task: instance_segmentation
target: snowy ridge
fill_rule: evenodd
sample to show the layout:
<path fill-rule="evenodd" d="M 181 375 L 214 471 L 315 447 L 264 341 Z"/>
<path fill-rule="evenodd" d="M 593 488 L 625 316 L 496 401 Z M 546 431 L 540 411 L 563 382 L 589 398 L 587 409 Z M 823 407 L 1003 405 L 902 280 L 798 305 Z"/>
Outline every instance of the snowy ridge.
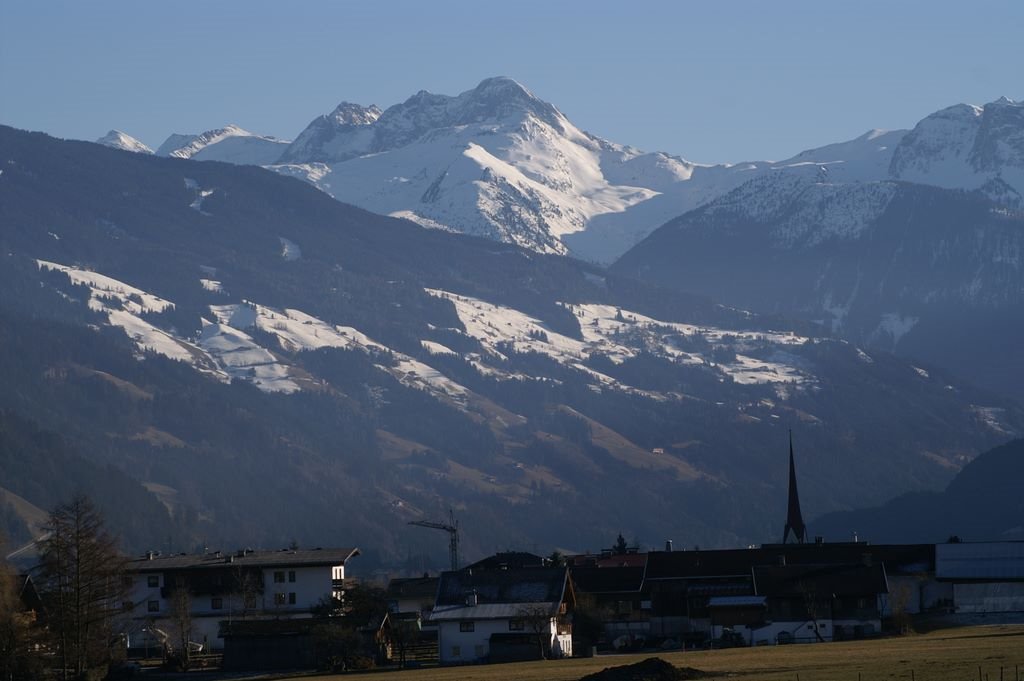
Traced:
<path fill-rule="evenodd" d="M 212 130 L 196 135 L 187 135 L 173 134 L 156 150 L 156 155 L 188 159 L 221 161 L 238 164 L 257 165 L 267 165 L 275 162 L 290 142 L 267 136 L 257 135 L 234 125 L 229 125 L 223 128 Z"/>
<path fill-rule="evenodd" d="M 386 110 L 343 103 L 334 113 L 315 119 L 272 169 L 309 181 L 336 198 L 384 214 L 405 217 L 423 225 L 489 237 L 549 253 L 569 254 L 599 262 L 611 262 L 666 221 L 706 204 L 761 176 L 826 171 L 830 184 L 891 180 L 895 154 L 914 136 L 903 130 L 871 130 L 856 139 L 807 150 L 781 162 L 760 161 L 707 166 L 659 152 L 647 153 L 602 139 L 578 129 L 557 109 L 509 78 L 492 78 L 455 97 L 422 92 Z M 990 187 L 993 195 L 1015 191 L 1012 183 Z M 856 225 L 848 225 L 837 232 L 857 231 Z"/>
<path fill-rule="evenodd" d="M 775 243 L 783 247 L 812 246 L 833 238 L 843 240 L 856 239 L 884 213 L 896 193 L 897 187 L 891 182 L 849 183 L 836 184 L 829 181 L 828 167 L 810 166 L 805 173 L 777 172 L 758 177 L 710 204 L 704 211 L 704 219 L 721 219 L 724 213 L 759 223 L 773 223 L 772 232 Z"/>
<path fill-rule="evenodd" d="M 544 253 L 565 254 L 609 264 L 667 221 L 707 204 L 759 177 L 824 168 L 831 184 L 901 180 L 981 191 L 997 202 L 1015 209 L 1024 206 L 1024 115 L 1022 105 L 1005 98 L 985 106 L 959 105 L 925 117 L 913 130 L 871 130 L 854 139 L 803 151 L 786 160 L 702 165 L 662 152 L 645 152 L 598 137 L 577 128 L 560 111 L 511 78 L 494 77 L 454 97 L 422 91 L 386 109 L 345 102 L 313 120 L 292 143 L 253 134 L 234 125 L 196 135 L 171 135 L 156 154 L 259 165 L 311 183 L 335 198 L 378 213 L 406 218 L 426 227 L 466 233 L 517 244 Z M 852 223 L 833 232 L 856 232 Z"/>
<path fill-rule="evenodd" d="M 121 150 L 139 153 L 150 154 L 154 153 L 152 149 L 137 139 L 119 130 L 110 130 L 107 134 L 97 139 L 96 143 Z"/>
<path fill-rule="evenodd" d="M 1015 208 L 1024 205 L 1024 105 L 1004 97 L 983 106 L 960 104 L 937 112 L 920 121 L 903 139 L 894 154 L 890 168 L 891 177 L 949 188 L 984 189 L 993 184 L 997 188 L 990 197 Z"/>

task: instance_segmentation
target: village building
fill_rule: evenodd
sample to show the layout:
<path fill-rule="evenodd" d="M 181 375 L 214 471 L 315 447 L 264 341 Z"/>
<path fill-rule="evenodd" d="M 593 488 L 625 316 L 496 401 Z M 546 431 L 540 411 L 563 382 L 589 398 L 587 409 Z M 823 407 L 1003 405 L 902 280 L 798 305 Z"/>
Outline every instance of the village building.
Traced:
<path fill-rule="evenodd" d="M 442 573 L 431 620 L 438 625 L 438 643 L 439 659 L 442 664 L 459 664 L 567 657 L 573 654 L 571 619 L 575 598 L 568 570 L 561 568 L 518 568 L 486 570 L 462 570 Z"/>
<path fill-rule="evenodd" d="M 242 550 L 234 553 L 181 554 L 164 556 L 151 552 L 127 563 L 130 598 L 123 605 L 123 629 L 128 638 L 128 650 L 155 649 L 175 643 L 182 625 L 187 623 L 190 641 L 208 650 L 219 650 L 224 648 L 223 624 L 249 620 L 310 618 L 319 605 L 344 594 L 346 564 L 360 552 L 355 548 L 316 549 L 265 551 Z"/>
<path fill-rule="evenodd" d="M 969 616 L 986 617 L 1016 613 L 1024 620 L 1024 542 L 1008 541 L 1004 542 L 955 542 L 936 545 L 936 576 L 940 583 L 948 587 L 950 608 L 954 614 L 962 618 Z"/>

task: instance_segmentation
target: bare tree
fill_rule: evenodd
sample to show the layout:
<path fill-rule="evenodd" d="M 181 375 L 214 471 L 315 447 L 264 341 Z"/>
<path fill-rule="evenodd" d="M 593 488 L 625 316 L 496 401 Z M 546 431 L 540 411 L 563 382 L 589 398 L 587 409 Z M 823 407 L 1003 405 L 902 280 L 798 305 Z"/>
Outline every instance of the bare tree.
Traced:
<path fill-rule="evenodd" d="M 50 514 L 45 529 L 47 537 L 40 542 L 40 590 L 47 608 L 48 621 L 61 669 L 61 676 L 66 679 L 69 671 L 76 677 L 83 678 L 92 670 L 106 667 L 110 663 L 114 621 L 127 591 L 124 575 L 125 560 L 118 551 L 114 537 L 107 532 L 102 516 L 88 497 L 80 495 L 55 508 Z"/>
<path fill-rule="evenodd" d="M 524 629 L 534 637 L 537 643 L 541 659 L 546 659 L 550 656 L 551 648 L 551 630 L 553 614 L 549 605 L 542 603 L 526 604 L 517 610 L 517 617 L 523 621 Z"/>
<path fill-rule="evenodd" d="M 802 581 L 797 585 L 801 593 L 807 616 L 812 623 L 815 636 L 818 642 L 825 642 L 820 632 L 818 620 L 819 612 L 821 608 L 820 595 L 814 584 Z"/>
<path fill-rule="evenodd" d="M 170 610 L 170 619 L 173 626 L 171 634 L 174 638 L 173 650 L 170 655 L 174 664 L 183 671 L 187 671 L 191 665 L 192 651 L 190 647 L 193 631 L 192 613 L 193 603 L 192 595 L 187 586 L 182 584 L 175 587 L 171 595 Z"/>

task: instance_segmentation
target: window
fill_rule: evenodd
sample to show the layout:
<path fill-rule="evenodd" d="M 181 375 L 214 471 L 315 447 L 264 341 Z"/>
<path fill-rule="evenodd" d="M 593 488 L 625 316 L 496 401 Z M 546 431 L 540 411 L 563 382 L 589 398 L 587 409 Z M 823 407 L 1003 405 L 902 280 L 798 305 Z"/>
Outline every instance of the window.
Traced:
<path fill-rule="evenodd" d="M 147 577 L 147 584 L 149 588 L 159 588 L 159 575 L 151 575 Z"/>
<path fill-rule="evenodd" d="M 219 597 L 212 597 L 211 600 L 211 610 L 219 610 L 223 609 L 223 599 Z"/>
<path fill-rule="evenodd" d="M 461 651 L 460 646 L 451 646 L 451 653 L 452 657 L 460 657 Z"/>
<path fill-rule="evenodd" d="M 296 593 L 294 592 L 289 592 L 288 595 L 288 604 L 291 605 L 295 605 L 296 603 Z"/>
<path fill-rule="evenodd" d="M 147 612 L 159 612 L 160 609 L 159 605 L 159 601 L 154 600 L 150 600 L 147 604 Z"/>
<path fill-rule="evenodd" d="M 474 645 L 474 653 L 476 658 L 482 658 L 486 656 L 487 650 L 486 646 L 481 644 Z"/>
<path fill-rule="evenodd" d="M 255 609 L 257 601 L 256 599 L 256 595 L 251 593 L 245 593 L 243 596 L 243 607 L 246 609 Z"/>
<path fill-rule="evenodd" d="M 282 592 L 274 593 L 274 605 L 281 606 L 286 604 L 286 594 Z"/>
<path fill-rule="evenodd" d="M 520 619 L 513 619 L 508 621 L 508 627 L 509 631 L 525 631 L 525 622 Z"/>
<path fill-rule="evenodd" d="M 475 632 L 475 621 L 460 621 L 460 632 Z"/>
<path fill-rule="evenodd" d="M 293 570 L 288 572 L 288 582 L 293 583 L 296 581 L 296 572 Z"/>
<path fill-rule="evenodd" d="M 285 571 L 275 571 L 273 575 L 273 579 L 274 583 L 285 583 Z"/>

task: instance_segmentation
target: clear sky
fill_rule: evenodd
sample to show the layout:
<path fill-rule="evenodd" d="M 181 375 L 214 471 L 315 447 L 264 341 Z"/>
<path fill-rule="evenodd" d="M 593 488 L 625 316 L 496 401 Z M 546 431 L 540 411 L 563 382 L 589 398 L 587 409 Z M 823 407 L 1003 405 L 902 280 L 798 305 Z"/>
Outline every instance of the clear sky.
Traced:
<path fill-rule="evenodd" d="M 194 133 L 231 123 L 262 133 L 293 139 L 310 120 L 344 100 L 387 107 L 422 89 L 455 95 L 491 75 L 511 76 L 560 109 L 581 128 L 620 143 L 677 154 L 701 162 L 783 158 L 810 147 L 854 137 L 869 129 L 909 127 L 930 112 L 958 102 L 985 103 L 1000 96 L 1024 99 L 1024 2 L 975 0 L 706 1 L 433 0 L 289 1 L 238 0 L 92 1 L 0 0 L 0 123 L 71 138 L 94 139 L 117 127 L 156 148 L 171 132 Z"/>

